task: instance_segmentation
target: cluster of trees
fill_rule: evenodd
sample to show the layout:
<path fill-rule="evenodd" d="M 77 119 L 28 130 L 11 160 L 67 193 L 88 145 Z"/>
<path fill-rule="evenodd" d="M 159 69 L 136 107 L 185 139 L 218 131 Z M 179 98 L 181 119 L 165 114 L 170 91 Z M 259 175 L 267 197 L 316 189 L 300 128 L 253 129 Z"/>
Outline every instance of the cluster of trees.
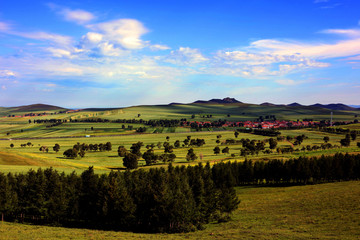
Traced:
<path fill-rule="evenodd" d="M 123 146 L 118 146 L 118 155 L 123 158 L 123 164 L 126 168 L 130 169 L 134 169 L 138 168 L 138 162 L 141 157 L 146 161 L 146 165 L 152 165 L 157 163 L 160 161 L 164 163 L 174 162 L 176 156 L 173 152 L 174 147 L 176 148 L 180 147 L 180 141 L 178 140 L 175 141 L 174 146 L 168 142 L 170 138 L 167 135 L 166 140 L 162 145 L 160 141 L 157 145 L 153 144 L 146 145 L 147 150 L 143 153 L 141 153 L 141 147 L 143 146 L 143 142 L 139 142 L 135 143 L 130 147 L 130 151 Z M 191 139 L 191 136 L 187 136 L 187 138 L 182 142 L 184 142 L 183 146 L 203 146 L 206 140 L 197 138 L 198 139 Z M 198 158 L 191 147 L 186 156 L 187 161 L 193 161 Z M 154 149 L 156 145 L 160 149 L 163 145 L 164 149 L 164 153 L 160 154 L 155 154 Z"/>
<path fill-rule="evenodd" d="M 39 119 L 35 120 L 34 118 L 33 122 L 36 123 L 40 124 L 41 123 L 58 123 L 67 122 L 67 120 L 63 119 Z M 31 123 L 31 120 L 29 120 L 29 123 Z"/>
<path fill-rule="evenodd" d="M 226 147 L 222 149 L 221 152 L 225 154 L 229 154 L 229 150 L 231 150 L 227 147 Z M 213 149 L 213 150 L 216 155 L 220 153 L 220 148 L 217 146 Z"/>
<path fill-rule="evenodd" d="M 330 143 L 323 143 L 320 145 L 307 145 L 302 147 L 301 150 L 302 151 L 312 151 L 321 150 L 319 149 L 323 150 L 336 148 L 340 148 L 339 147 L 338 145 L 333 145 Z M 298 150 L 297 148 L 295 151 Z"/>
<path fill-rule="evenodd" d="M 214 165 L 213 170 L 214 179 L 219 179 L 220 177 L 216 174 L 227 174 L 232 181 L 234 186 L 246 185 L 279 184 L 310 184 L 338 181 L 359 180 L 360 178 L 360 154 L 354 155 L 338 153 L 332 156 L 310 157 L 301 157 L 285 161 L 280 160 L 258 161 L 254 162 L 246 160 L 244 162 L 222 163 Z"/>
<path fill-rule="evenodd" d="M 265 142 L 263 141 L 257 140 L 259 141 L 246 139 L 241 139 L 242 144 L 243 148 L 240 151 L 240 156 L 245 156 L 245 157 L 250 154 L 252 155 L 257 154 L 261 151 L 265 150 Z"/>
<path fill-rule="evenodd" d="M 25 147 L 28 146 L 29 147 L 34 145 L 30 142 L 25 143 L 27 144 L 20 144 L 21 147 Z"/>
<path fill-rule="evenodd" d="M 205 140 L 203 139 L 198 139 L 200 138 L 195 139 L 191 139 L 191 136 L 187 136 L 187 138 L 183 140 L 183 145 L 186 146 L 195 146 L 200 147 L 204 145 L 205 144 Z"/>
<path fill-rule="evenodd" d="M 340 140 L 341 147 L 342 146 L 346 146 L 344 147 L 350 146 L 351 140 L 354 141 L 356 140 L 357 136 L 357 131 L 351 131 L 349 135 L 349 133 L 345 135 L 345 138 Z"/>
<path fill-rule="evenodd" d="M 65 151 L 64 151 L 63 155 L 68 158 L 75 158 L 78 156 L 82 157 L 81 158 L 85 156 L 86 151 L 98 151 L 96 150 L 103 151 L 110 151 L 112 150 L 112 146 L 111 142 L 108 142 L 104 144 L 103 143 L 97 144 L 88 144 L 84 143 L 80 144 L 79 142 L 73 146 L 73 148 L 68 149 Z M 55 148 L 54 151 L 56 151 Z"/>
<path fill-rule="evenodd" d="M 95 174 L 92 167 L 85 171 L 79 176 L 74 172 L 68 175 L 56 171 L 51 168 L 47 169 L 30 170 L 26 173 L 6 174 L 0 173 L 0 212 L 5 220 L 10 221 L 30 222 L 40 224 L 52 224 L 75 227 L 82 227 L 142 232 L 183 232 L 201 229 L 205 223 L 227 219 L 238 206 L 239 202 L 233 187 L 233 182 L 227 174 L 216 171 L 215 175 L 209 164 L 205 166 L 200 164 L 192 167 L 175 167 L 169 166 L 167 170 L 163 168 L 151 169 L 147 171 L 140 170 L 136 171 L 116 172 L 101 175 Z"/>

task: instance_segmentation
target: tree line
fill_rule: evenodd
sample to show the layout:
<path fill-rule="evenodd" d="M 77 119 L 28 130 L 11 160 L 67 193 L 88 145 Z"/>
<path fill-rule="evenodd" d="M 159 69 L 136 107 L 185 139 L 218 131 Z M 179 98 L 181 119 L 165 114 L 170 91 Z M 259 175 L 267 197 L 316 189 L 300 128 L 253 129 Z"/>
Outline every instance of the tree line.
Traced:
<path fill-rule="evenodd" d="M 228 175 L 232 182 L 232 186 L 253 185 L 275 185 L 283 184 L 287 185 L 302 184 L 313 184 L 339 181 L 360 180 L 360 154 L 355 155 L 338 153 L 332 156 L 310 157 L 301 157 L 292 159 L 285 161 L 276 159 L 267 161 L 258 161 L 254 162 L 250 160 L 246 160 L 242 162 L 224 163 L 220 163 L 213 166 L 213 177 L 215 180 L 215 185 L 218 179 L 222 179 L 222 175 Z"/>
<path fill-rule="evenodd" d="M 94 173 L 94 168 L 90 167 L 79 176 L 74 172 L 70 174 L 60 173 L 51 168 L 45 169 L 31 170 L 26 173 L 6 174 L 0 173 L 0 211 L 4 220 L 11 221 L 29 222 L 37 224 L 49 224 L 54 225 L 145 232 L 183 232 L 201 229 L 205 223 L 212 221 L 221 221 L 229 219 L 230 214 L 237 208 L 239 201 L 230 180 L 226 175 L 222 175 L 220 179 L 215 179 L 209 164 L 205 166 L 200 164 L 196 166 L 174 167 L 170 164 L 168 168 L 153 168 L 148 171 L 140 170 L 135 171 L 115 172 L 99 175 Z"/>

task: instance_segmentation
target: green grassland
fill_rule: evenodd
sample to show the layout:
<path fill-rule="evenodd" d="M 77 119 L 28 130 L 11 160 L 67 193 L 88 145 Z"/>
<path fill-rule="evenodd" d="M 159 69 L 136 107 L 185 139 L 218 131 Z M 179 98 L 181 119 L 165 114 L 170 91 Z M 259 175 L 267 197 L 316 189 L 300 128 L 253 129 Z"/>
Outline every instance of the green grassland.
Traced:
<path fill-rule="evenodd" d="M 7 137 L 7 133 L 11 133 L 11 138 L 42 137 L 84 136 L 89 134 L 94 135 L 114 135 L 132 133 L 121 128 L 123 124 L 110 123 L 108 124 L 90 123 L 86 124 L 63 124 L 59 126 L 46 128 L 46 126 L 52 124 L 29 124 L 29 121 L 49 119 L 74 120 L 78 120 L 92 118 L 99 118 L 111 120 L 124 119 L 147 120 L 170 119 L 184 119 L 195 121 L 213 121 L 221 119 L 223 120 L 234 121 L 256 120 L 259 116 L 275 115 L 278 120 L 295 120 L 312 119 L 316 121 L 325 120 L 330 120 L 330 115 L 333 111 L 333 121 L 354 121 L 359 113 L 359 111 L 337 111 L 321 108 L 308 107 L 270 106 L 265 106 L 250 104 L 236 103 L 238 104 L 189 104 L 146 106 L 140 106 L 117 109 L 95 109 L 83 110 L 75 112 L 31 117 L 3 117 L 11 114 L 20 115 L 31 112 L 36 113 L 43 112 L 54 113 L 64 109 L 55 109 L 46 110 L 44 106 L 41 110 L 35 108 L 0 108 L 0 138 Z M 190 131 L 190 129 L 182 128 L 157 128 L 147 127 L 147 133 L 172 133 L 177 132 Z M 144 125 L 136 124 L 124 124 L 126 127 L 130 125 L 136 128 Z M 89 131 L 91 127 L 97 128 L 94 131 Z M 208 119 L 206 115 L 213 115 Z M 195 119 L 190 117 L 195 114 Z"/>
<path fill-rule="evenodd" d="M 196 162 L 211 162 L 211 164 L 221 161 L 241 161 L 245 158 L 239 156 L 241 145 L 230 145 L 230 154 L 214 154 L 213 150 L 216 145 L 217 135 L 222 134 L 221 142 L 234 137 L 233 127 L 204 129 L 200 132 L 192 132 L 195 130 L 188 127 L 152 127 L 146 126 L 146 132 L 142 134 L 136 133 L 134 129 L 145 126 L 140 124 L 135 124 L 104 122 L 106 123 L 69 122 L 56 126 L 49 127 L 50 123 L 33 124 L 34 119 L 54 119 L 78 120 L 92 118 L 102 118 L 111 120 L 122 119 L 177 119 L 186 118 L 190 120 L 192 113 L 196 117 L 191 120 L 205 121 L 223 119 L 231 121 L 254 120 L 260 116 L 275 115 L 279 119 L 294 120 L 308 118 L 316 120 L 323 120 L 329 118 L 331 110 L 319 108 L 307 107 L 266 106 L 239 103 L 235 104 L 180 104 L 149 106 L 140 106 L 118 109 L 91 109 L 68 113 L 29 117 L 0 117 L 0 150 L 0 171 L 26 171 L 30 168 L 52 166 L 62 171 L 81 171 L 92 165 L 98 172 L 107 172 L 113 169 L 123 169 L 122 160 L 117 155 L 117 146 L 124 145 L 128 150 L 133 143 L 140 141 L 144 143 L 143 153 L 146 145 L 166 141 L 166 136 L 170 137 L 169 143 L 173 144 L 177 140 L 183 141 L 189 134 L 193 138 L 204 138 L 206 143 L 203 147 L 194 147 L 195 152 L 199 157 Z M 248 156 L 248 159 L 259 160 L 278 158 L 283 160 L 304 155 L 309 156 L 318 156 L 322 154 L 333 154 L 337 152 L 359 152 L 356 142 L 352 142 L 350 147 L 346 148 L 312 151 L 300 151 L 289 154 L 278 154 L 274 152 L 270 154 L 259 153 L 259 155 Z M 112 152 L 87 152 L 85 158 L 67 159 L 61 154 L 78 142 L 90 144 L 111 142 L 113 146 Z M 343 135 L 326 133 L 302 129 L 296 130 L 281 131 L 283 136 L 296 136 L 304 134 L 308 137 L 300 147 L 308 145 L 321 145 L 324 136 L 330 136 L 330 144 L 338 144 Z M 17 108 L 0 108 L 0 113 L 7 114 L 12 111 L 17 114 L 22 114 L 32 112 L 45 112 L 54 113 L 65 109 L 54 107 L 47 109 L 43 106 L 36 105 Z M 177 157 L 174 164 L 195 164 L 186 162 L 187 147 L 181 147 L 173 150 Z M 357 112 L 333 111 L 334 120 L 343 120 L 352 121 Z M 261 140 L 269 138 L 243 133 L 238 138 Z M 284 147 L 293 143 L 286 141 L 280 141 L 277 147 Z M 52 149 L 56 142 L 62 147 L 56 154 Z M 39 151 L 40 146 L 48 146 L 50 151 L 45 153 Z M 19 147 L 27 142 L 31 142 L 33 146 L 29 147 Z M 156 148 L 154 153 L 161 154 L 165 150 Z M 139 165 L 146 168 L 144 160 L 140 160 Z M 211 119 L 202 117 L 207 115 L 212 115 Z M 357 128 L 358 124 L 346 126 Z M 132 126 L 133 130 L 129 130 L 128 126 Z M 10 144 L 14 144 L 14 148 L 10 148 Z M 226 146 L 219 144 L 221 149 Z M 160 163 L 154 167 L 165 164 Z M 270 148 L 267 143 L 266 148 Z M 236 154 L 232 158 L 231 154 Z M 92 137 L 84 137 L 88 135 Z"/>
<path fill-rule="evenodd" d="M 194 165 L 200 162 L 213 164 L 223 161 L 242 161 L 246 159 L 240 155 L 241 144 L 224 145 L 225 139 L 234 139 L 234 128 L 214 128 L 196 132 L 187 127 L 147 127 L 146 132 L 141 134 L 129 129 L 128 124 L 135 129 L 145 125 L 139 124 L 68 122 L 57 126 L 47 127 L 52 124 L 40 124 L 28 123 L 36 119 L 54 119 L 79 120 L 89 118 L 102 118 L 111 120 L 122 119 L 190 119 L 192 114 L 195 114 L 194 121 L 212 121 L 220 119 L 235 121 L 254 120 L 260 116 L 276 115 L 277 119 L 294 120 L 308 118 L 316 120 L 329 120 L 331 110 L 307 107 L 263 106 L 248 104 L 183 104 L 179 105 L 141 106 L 119 109 L 93 109 L 76 112 L 32 117 L 5 117 L 14 109 L 0 108 L 0 162 L 0 172 L 25 172 L 32 169 L 52 167 L 67 173 L 74 171 L 80 173 L 92 165 L 97 173 L 108 173 L 112 170 L 124 170 L 122 158 L 118 157 L 117 148 L 123 144 L 128 150 L 133 143 L 140 141 L 144 143 L 141 152 L 146 151 L 145 145 L 167 142 L 166 137 L 170 136 L 169 143 L 173 145 L 176 140 L 182 142 L 189 135 L 192 139 L 201 138 L 207 143 L 201 147 L 193 147 L 198 159 L 193 162 L 186 162 L 186 155 L 189 147 L 181 147 L 173 150 L 177 157 L 172 165 Z M 342 182 L 308 186 L 280 187 L 238 187 L 237 192 L 241 203 L 238 209 L 234 212 L 232 221 L 225 223 L 209 223 L 205 230 L 181 234 L 145 234 L 38 226 L 9 223 L 0 223 L 0 239 L 29 239 L 29 235 L 34 239 L 107 239 L 111 238 L 124 239 L 293 239 L 359 239 L 360 235 L 360 198 L 360 182 Z M 356 140 L 348 147 L 311 151 L 297 151 L 290 154 L 279 154 L 275 151 L 269 154 L 261 152 L 257 155 L 248 155 L 247 159 L 255 161 L 267 161 L 271 159 L 288 159 L 301 156 L 310 156 L 331 155 L 339 152 L 360 153 Z M 324 136 L 329 136 L 331 145 L 339 145 L 344 135 L 321 132 L 310 129 L 301 129 L 297 130 L 281 130 L 281 135 L 295 137 L 303 134 L 307 137 L 300 146 L 295 146 L 295 150 L 307 145 L 322 145 Z M 89 144 L 112 142 L 112 150 L 107 152 L 87 152 L 84 158 L 67 159 L 63 157 L 63 152 L 79 142 Z M 334 111 L 334 121 L 352 121 L 358 112 Z M 268 137 L 245 133 L 240 133 L 237 139 L 264 140 Z M 230 148 L 230 154 L 214 154 L 213 150 L 215 146 Z M 139 166 L 144 169 L 168 165 L 161 162 L 151 166 L 145 166 L 145 160 L 139 159 Z M 291 146 L 292 142 L 286 140 L 278 142 L 278 147 Z M 360 129 L 360 124 L 343 125 L 341 128 Z M 62 147 L 57 154 L 52 149 L 56 142 Z M 49 153 L 39 151 L 40 146 L 49 146 Z M 155 147 L 155 154 L 164 153 L 164 148 Z M 220 144 L 215 143 L 218 135 L 222 135 Z M 16 114 L 20 115 L 28 112 L 18 109 Z M 31 142 L 31 146 L 22 147 L 19 145 Z M 207 115 L 212 115 L 212 119 L 202 117 Z M 46 109 L 36 109 L 43 113 Z M 15 144 L 12 149 L 9 144 Z M 265 149 L 269 149 L 268 142 Z M 53 112 L 59 111 L 53 108 Z"/>
<path fill-rule="evenodd" d="M 212 115 L 212 119 L 226 119 L 230 121 L 235 121 L 254 120 L 260 116 L 275 115 L 277 119 L 290 120 L 309 118 L 316 120 L 320 120 L 329 119 L 332 111 L 333 113 L 333 119 L 336 121 L 353 120 L 355 115 L 359 113 L 359 111 L 338 111 L 321 108 L 307 107 L 271 106 L 265 106 L 250 104 L 237 103 L 235 104 L 190 104 L 145 106 L 141 106 L 126 108 L 119 110 L 107 111 L 106 115 L 108 119 L 115 119 L 122 118 L 131 119 L 137 117 L 138 114 L 141 114 L 141 118 L 145 120 L 152 119 L 174 119 L 185 118 L 190 119 L 191 114 L 195 114 L 195 120 L 199 121 L 204 120 L 203 115 Z M 226 116 L 230 113 L 230 117 Z"/>
<path fill-rule="evenodd" d="M 38 226 L 14 223 L 0 223 L 0 239 L 359 239 L 360 235 L 360 189 L 360 182 L 338 182 L 316 185 L 285 187 L 240 187 L 236 188 L 238 196 L 241 202 L 238 208 L 233 214 L 231 222 L 221 223 L 213 223 L 207 224 L 205 230 L 187 233 L 175 234 L 147 234 L 126 232 L 104 231 L 84 229 L 73 229 L 57 227 Z"/>
<path fill-rule="evenodd" d="M 141 152 L 146 151 L 146 145 L 166 142 L 166 137 L 170 136 L 169 143 L 172 144 L 178 139 L 181 143 L 187 136 L 191 136 L 193 139 L 200 138 L 205 140 L 206 144 L 201 147 L 193 147 L 198 159 L 194 162 L 186 162 L 186 155 L 189 147 L 174 148 L 174 152 L 177 157 L 173 165 L 196 164 L 199 162 L 205 163 L 209 161 L 212 164 L 222 161 L 242 161 L 246 158 L 240 156 L 240 150 L 243 146 L 239 144 L 231 145 L 216 144 L 217 135 L 221 135 L 221 143 L 228 139 L 235 139 L 233 131 L 201 132 L 195 132 L 144 134 L 123 134 L 92 137 L 79 137 L 67 138 L 61 137 L 73 133 L 72 129 L 76 129 L 80 126 L 88 126 L 88 123 L 70 123 L 68 129 L 63 128 L 63 132 L 59 131 L 52 133 L 41 134 L 41 130 L 37 131 L 38 135 L 44 137 L 52 137 L 44 139 L 20 139 L 4 140 L 0 141 L 0 171 L 26 171 L 31 168 L 44 167 L 48 167 L 52 166 L 58 170 L 67 172 L 74 171 L 83 171 L 89 166 L 93 166 L 99 172 L 107 172 L 113 169 L 123 169 L 122 158 L 117 156 L 117 150 L 118 146 L 122 145 L 129 149 L 133 143 L 140 141 L 144 143 Z M 261 152 L 257 155 L 250 155 L 246 157 L 253 160 L 285 159 L 301 156 L 319 156 L 323 154 L 334 154 L 337 152 L 360 152 L 360 148 L 356 147 L 356 141 L 352 141 L 350 147 L 324 150 L 310 151 L 300 151 L 289 154 L 279 154 L 275 151 L 269 154 L 265 154 Z M 324 136 L 329 136 L 330 140 L 329 143 L 340 145 L 339 142 L 343 135 L 337 134 L 326 133 L 304 129 L 298 130 L 285 130 L 281 131 L 283 136 L 296 136 L 304 134 L 308 137 L 301 145 L 294 148 L 300 148 L 307 145 L 322 145 Z M 88 151 L 84 158 L 78 158 L 72 159 L 64 158 L 62 154 L 67 149 L 71 148 L 77 142 L 89 144 L 112 142 L 112 150 L 104 152 L 97 151 L 95 152 Z M 261 140 L 269 139 L 267 137 L 245 133 L 241 133 L 238 138 Z M 229 154 L 221 154 L 215 155 L 213 151 L 215 146 L 219 146 L 221 150 L 227 146 L 231 149 Z M 285 140 L 278 142 L 278 147 L 282 147 L 292 145 L 292 143 Z M 60 151 L 57 153 L 51 149 L 57 142 L 61 147 Z M 48 153 L 39 151 L 40 146 L 46 146 L 50 148 Z M 155 147 L 155 153 L 160 154 L 164 152 L 164 148 Z M 144 160 L 140 159 L 139 166 L 146 168 Z M 33 146 L 20 147 L 21 144 L 25 144 L 30 141 Z M 161 162 L 151 167 L 166 166 Z M 14 144 L 14 148 L 10 148 L 10 144 Z M 107 123 L 102 123 L 103 129 Z M 266 144 L 266 150 L 270 147 Z M 232 158 L 231 154 L 236 154 Z"/>
<path fill-rule="evenodd" d="M 360 123 L 354 123 L 356 124 L 351 124 L 344 126 L 338 126 L 345 129 L 356 130 L 360 130 Z"/>

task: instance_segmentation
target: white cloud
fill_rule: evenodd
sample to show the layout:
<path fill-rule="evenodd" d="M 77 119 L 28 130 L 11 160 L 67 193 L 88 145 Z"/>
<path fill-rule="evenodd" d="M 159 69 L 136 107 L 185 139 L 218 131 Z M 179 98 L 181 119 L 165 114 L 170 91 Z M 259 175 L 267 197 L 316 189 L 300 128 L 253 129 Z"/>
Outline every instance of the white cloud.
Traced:
<path fill-rule="evenodd" d="M 57 48 L 49 47 L 50 48 L 45 49 L 49 52 L 55 57 L 60 57 L 58 58 L 65 57 L 70 58 L 72 54 L 72 52 L 67 50 Z"/>
<path fill-rule="evenodd" d="M 91 13 L 87 11 L 80 9 L 75 9 L 75 10 L 68 8 L 52 3 L 48 3 L 47 6 L 58 14 L 62 16 L 66 21 L 74 22 L 81 25 L 85 24 L 95 19 L 97 17 Z"/>
<path fill-rule="evenodd" d="M 75 22 L 79 24 L 85 24 L 89 22 L 94 19 L 95 19 L 95 16 L 91 13 L 84 10 L 78 9 L 77 10 L 63 9 L 60 13 L 64 16 L 65 20 Z"/>
<path fill-rule="evenodd" d="M 344 57 L 352 55 L 360 54 L 360 38 L 355 38 L 348 40 L 342 40 L 332 44 L 328 43 L 306 43 L 290 41 L 284 41 L 269 39 L 261 40 L 251 43 L 250 48 L 254 50 L 270 54 L 296 56 L 310 58 L 325 59 L 329 58 Z"/>
<path fill-rule="evenodd" d="M 99 52 L 101 55 L 108 56 L 119 56 L 124 54 L 125 52 L 125 51 L 118 48 L 115 48 L 113 44 L 107 42 L 103 42 L 98 45 Z"/>
<path fill-rule="evenodd" d="M 43 41 L 47 41 L 60 45 L 64 46 L 68 46 L 72 44 L 72 38 L 68 36 L 57 34 L 50 33 L 44 32 L 28 32 L 10 31 L 3 31 L 7 34 L 21 37 L 30 39 Z"/>
<path fill-rule="evenodd" d="M 331 34 L 344 35 L 350 37 L 360 37 L 360 29 L 327 29 L 320 32 L 321 33 Z"/>
<path fill-rule="evenodd" d="M 150 49 L 154 51 L 163 50 L 167 50 L 171 49 L 170 47 L 165 45 L 155 44 L 156 45 L 152 45 L 151 44 Z"/>
<path fill-rule="evenodd" d="M 169 56 L 167 57 L 165 61 L 168 62 L 175 64 L 182 65 L 188 65 L 197 64 L 209 60 L 208 58 L 204 57 L 198 49 L 194 49 L 187 47 L 181 47 L 177 50 L 173 51 L 171 51 Z"/>
<path fill-rule="evenodd" d="M 103 38 L 103 35 L 98 33 L 92 32 L 88 32 L 87 34 L 82 37 L 82 41 L 86 44 L 88 44 L 92 45 L 97 44 L 101 42 Z"/>
<path fill-rule="evenodd" d="M 0 78 L 2 78 L 15 77 L 17 74 L 14 72 L 10 70 L 0 70 Z"/>
<path fill-rule="evenodd" d="M 276 80 L 275 82 L 281 85 L 290 86 L 296 85 L 299 84 L 295 81 L 291 79 L 278 79 L 280 80 Z"/>
<path fill-rule="evenodd" d="M 91 25 L 87 25 L 87 27 L 94 31 L 100 32 L 103 36 L 103 39 L 112 43 L 120 44 L 123 48 L 128 49 L 140 49 L 145 47 L 148 44 L 139 38 L 149 31 L 144 27 L 142 23 L 134 19 L 118 19 L 116 20 Z"/>

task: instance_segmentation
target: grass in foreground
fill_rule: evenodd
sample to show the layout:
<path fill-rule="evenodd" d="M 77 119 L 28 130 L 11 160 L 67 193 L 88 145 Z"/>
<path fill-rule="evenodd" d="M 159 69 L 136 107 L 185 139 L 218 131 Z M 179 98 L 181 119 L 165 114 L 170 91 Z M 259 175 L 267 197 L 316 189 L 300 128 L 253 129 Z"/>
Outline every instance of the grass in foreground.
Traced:
<path fill-rule="evenodd" d="M 360 239 L 360 181 L 353 181 L 304 186 L 284 187 L 240 187 L 236 190 L 241 201 L 239 209 L 235 211 L 232 222 L 217 224 L 207 224 L 206 230 L 180 234 L 142 234 L 123 232 L 103 231 L 84 229 L 72 229 L 53 227 L 26 225 L 6 222 L 0 224 L 0 239 Z"/>

